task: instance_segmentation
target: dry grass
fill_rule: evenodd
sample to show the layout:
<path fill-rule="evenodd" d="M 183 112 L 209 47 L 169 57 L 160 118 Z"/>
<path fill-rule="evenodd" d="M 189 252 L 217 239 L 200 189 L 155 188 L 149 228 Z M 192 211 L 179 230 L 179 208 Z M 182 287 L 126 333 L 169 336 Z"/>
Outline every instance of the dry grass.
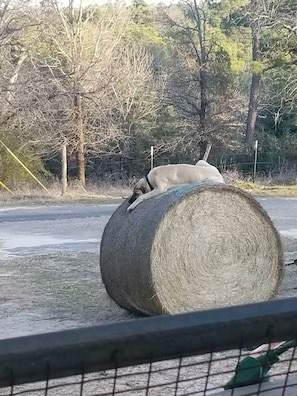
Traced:
<path fill-rule="evenodd" d="M 235 183 L 235 186 L 244 190 L 255 196 L 259 196 L 282 197 L 297 197 L 297 184 L 291 185 L 277 185 L 275 184 L 267 185 L 255 183 L 248 183 L 242 182 L 240 183 Z"/>
<path fill-rule="evenodd" d="M 114 183 L 103 182 L 99 184 L 92 183 L 88 183 L 87 188 L 83 188 L 78 180 L 72 180 L 69 184 L 66 194 L 62 195 L 61 185 L 57 182 L 52 183 L 48 188 L 48 192 L 37 186 L 32 187 L 24 186 L 16 188 L 11 188 L 13 195 L 0 186 L 0 206 L 40 204 L 57 203 L 93 203 L 120 202 L 125 199 L 130 195 L 135 181 L 130 181 Z M 258 180 L 254 184 L 251 177 L 244 177 L 237 171 L 223 173 L 226 183 L 242 189 L 256 196 L 297 197 L 297 182 L 292 182 L 294 175 L 280 174 L 275 177 L 270 176 L 264 179 Z"/>
<path fill-rule="evenodd" d="M 232 172 L 224 172 L 224 178 L 227 184 L 231 184 L 246 191 L 252 195 L 257 196 L 285 197 L 297 197 L 297 183 L 296 178 L 297 174 L 291 172 L 287 173 L 280 173 L 275 176 L 270 175 L 264 178 L 258 178 L 254 184 L 251 176 L 243 177 L 237 170 Z"/>
<path fill-rule="evenodd" d="M 66 194 L 62 195 L 61 187 L 57 182 L 48 187 L 48 191 L 43 190 L 41 187 L 32 188 L 26 187 L 17 188 L 12 190 L 13 194 L 10 193 L 0 186 L 0 206 L 21 205 L 39 204 L 58 203 L 95 203 L 116 202 L 120 202 L 131 194 L 131 186 L 121 184 L 113 185 L 109 185 L 105 183 L 100 185 L 89 184 L 85 190 L 78 181 L 72 181 L 69 185 Z"/>

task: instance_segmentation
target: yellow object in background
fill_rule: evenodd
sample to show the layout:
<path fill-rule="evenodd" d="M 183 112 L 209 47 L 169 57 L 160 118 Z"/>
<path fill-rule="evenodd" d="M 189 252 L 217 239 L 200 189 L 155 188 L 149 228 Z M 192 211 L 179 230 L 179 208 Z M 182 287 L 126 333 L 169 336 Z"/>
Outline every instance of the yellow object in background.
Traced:
<path fill-rule="evenodd" d="M 44 190 L 48 192 L 47 188 L 42 184 L 32 172 L 28 169 L 14 153 L 0 140 L 0 142 L 3 146 L 24 169 L 30 174 Z"/>
<path fill-rule="evenodd" d="M 0 181 L 0 186 L 1 186 L 7 190 L 9 192 L 14 195 L 14 194 L 4 183 Z"/>

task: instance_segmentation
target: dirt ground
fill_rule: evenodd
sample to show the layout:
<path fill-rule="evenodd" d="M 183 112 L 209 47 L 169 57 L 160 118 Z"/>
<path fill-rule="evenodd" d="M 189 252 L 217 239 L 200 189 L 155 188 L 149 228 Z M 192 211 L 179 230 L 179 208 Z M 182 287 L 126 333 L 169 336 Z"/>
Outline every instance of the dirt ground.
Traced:
<path fill-rule="evenodd" d="M 9 275 L 0 279 L 2 297 L 1 301 L 0 337 L 5 338 L 12 336 L 37 333 L 69 328 L 128 320 L 136 317 L 117 306 L 108 296 L 100 279 L 99 253 L 87 253 L 47 255 L 1 260 L 2 272 Z M 205 395 L 204 389 L 214 389 L 218 391 L 233 375 L 239 351 L 228 351 L 223 353 L 183 359 L 183 366 L 179 372 L 179 360 L 155 363 L 151 368 L 147 365 L 143 365 L 119 370 L 116 389 L 122 395 L 136 395 L 163 396 L 192 394 L 198 396 Z M 46 394 L 44 390 L 35 391 L 35 389 L 44 389 L 44 383 L 31 384 L 15 387 L 14 394 L 20 393 L 29 396 L 46 396 L 95 395 L 113 395 L 114 371 L 105 371 L 97 374 L 90 374 L 85 377 L 86 382 L 81 393 L 81 376 L 49 381 L 50 387 Z M 285 271 L 285 276 L 277 298 L 297 296 L 297 265 L 287 265 Z M 297 240 L 290 238 L 284 238 L 286 263 L 291 263 L 297 256 Z M 274 375 L 282 374 L 276 379 L 285 379 L 284 374 L 289 366 L 291 371 L 297 369 L 296 364 L 290 365 L 289 360 L 292 357 L 287 355 L 287 361 L 277 365 L 272 371 Z M 149 369 L 154 371 L 151 374 L 150 390 L 147 394 L 146 389 Z M 213 361 L 211 375 L 206 383 L 210 357 Z M 1 396 L 11 395 L 9 388 L 2 388 L 0 392 Z M 63 271 L 63 283 L 61 283 L 61 267 Z M 176 380 L 180 381 L 176 392 Z M 8 276 L 14 272 L 13 278 Z"/>
<path fill-rule="evenodd" d="M 1 260 L 1 268 L 0 285 L 1 291 L 0 302 L 1 306 L 0 321 L 0 338 L 5 338 L 98 324 L 108 323 L 135 318 L 135 316 L 118 307 L 108 296 L 101 280 L 99 261 L 99 252 L 80 252 L 82 253 L 38 255 L 34 257 L 28 256 Z M 288 265 L 285 269 L 285 276 L 277 296 L 278 298 L 297 296 L 297 265 Z M 297 240 L 292 238 L 284 237 L 286 263 L 290 263 L 297 258 Z"/>

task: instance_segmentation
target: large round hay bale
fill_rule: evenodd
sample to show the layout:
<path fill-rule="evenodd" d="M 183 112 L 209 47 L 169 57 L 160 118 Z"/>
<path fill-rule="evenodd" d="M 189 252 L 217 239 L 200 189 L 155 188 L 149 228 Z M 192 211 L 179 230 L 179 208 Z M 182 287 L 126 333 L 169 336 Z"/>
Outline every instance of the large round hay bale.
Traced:
<path fill-rule="evenodd" d="M 281 242 L 279 235 L 267 213 L 254 198 L 240 189 L 223 184 L 202 183 L 193 185 L 182 186 L 143 202 L 131 212 L 127 212 L 128 202 L 126 201 L 116 210 L 105 227 L 101 243 L 100 262 L 102 278 L 108 293 L 121 307 L 133 312 L 152 314 L 178 313 L 261 301 L 269 299 L 274 296 L 281 281 L 284 266 Z"/>

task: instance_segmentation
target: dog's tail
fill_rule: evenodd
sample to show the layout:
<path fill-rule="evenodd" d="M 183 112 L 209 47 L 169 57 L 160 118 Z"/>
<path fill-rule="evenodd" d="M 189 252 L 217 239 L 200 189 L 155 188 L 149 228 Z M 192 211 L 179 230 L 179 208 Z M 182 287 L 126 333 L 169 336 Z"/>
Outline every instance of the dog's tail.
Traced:
<path fill-rule="evenodd" d="M 195 165 L 196 166 L 212 166 L 210 164 L 203 160 L 199 160 Z"/>

